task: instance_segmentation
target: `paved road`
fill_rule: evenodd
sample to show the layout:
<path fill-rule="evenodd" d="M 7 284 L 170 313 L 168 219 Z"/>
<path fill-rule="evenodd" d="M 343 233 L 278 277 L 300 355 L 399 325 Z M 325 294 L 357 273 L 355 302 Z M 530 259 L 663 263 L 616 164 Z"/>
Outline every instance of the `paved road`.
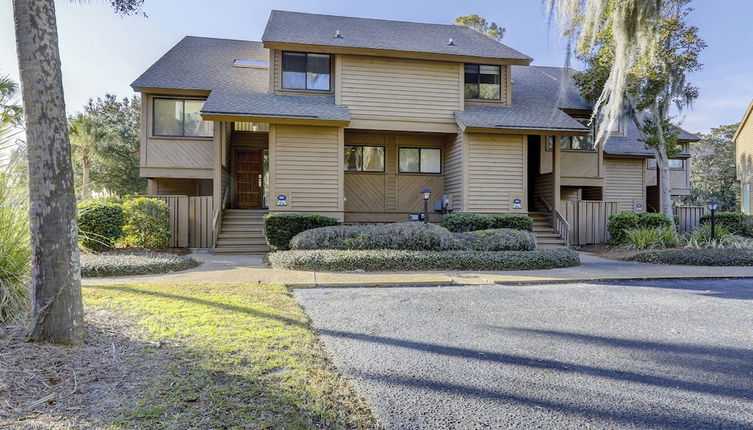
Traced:
<path fill-rule="evenodd" d="M 300 289 L 295 291 L 339 369 L 354 380 L 355 387 L 370 402 L 377 417 L 385 427 L 398 429 L 553 428 L 753 428 L 753 280 L 715 280 L 711 281 L 649 281 L 608 284 L 577 284 L 522 286 L 457 286 L 449 287 Z"/>

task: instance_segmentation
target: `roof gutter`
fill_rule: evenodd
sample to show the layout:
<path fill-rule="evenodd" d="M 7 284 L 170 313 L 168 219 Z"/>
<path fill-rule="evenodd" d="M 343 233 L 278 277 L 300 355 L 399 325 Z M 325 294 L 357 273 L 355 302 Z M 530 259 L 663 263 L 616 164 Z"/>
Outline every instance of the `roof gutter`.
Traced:
<path fill-rule="evenodd" d="M 255 113 L 219 112 L 212 112 L 202 111 L 202 119 L 206 120 L 232 122 L 260 122 L 274 124 L 307 125 L 330 126 L 346 126 L 350 124 L 350 120 L 342 120 L 323 118 L 307 115 L 283 115 Z"/>

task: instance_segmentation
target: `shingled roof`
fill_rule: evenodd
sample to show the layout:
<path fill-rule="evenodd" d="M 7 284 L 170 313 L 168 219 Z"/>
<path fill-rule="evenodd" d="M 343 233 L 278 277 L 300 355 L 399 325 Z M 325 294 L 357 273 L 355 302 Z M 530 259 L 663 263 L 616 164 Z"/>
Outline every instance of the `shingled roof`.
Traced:
<path fill-rule="evenodd" d="M 270 55 L 261 42 L 195 37 L 188 36 L 180 41 L 130 85 L 136 90 L 151 89 L 173 89 L 207 91 L 209 95 L 202 110 L 203 115 L 212 115 L 301 119 L 335 121 L 350 121 L 347 107 L 334 105 L 334 97 L 278 95 L 268 93 L 269 80 L 268 69 L 232 66 L 236 59 L 268 61 Z"/>
<path fill-rule="evenodd" d="M 464 56 L 494 59 L 508 59 L 527 64 L 533 59 L 524 54 L 468 27 L 448 24 L 435 24 L 327 15 L 272 10 L 261 41 L 266 42 L 357 48 Z"/>

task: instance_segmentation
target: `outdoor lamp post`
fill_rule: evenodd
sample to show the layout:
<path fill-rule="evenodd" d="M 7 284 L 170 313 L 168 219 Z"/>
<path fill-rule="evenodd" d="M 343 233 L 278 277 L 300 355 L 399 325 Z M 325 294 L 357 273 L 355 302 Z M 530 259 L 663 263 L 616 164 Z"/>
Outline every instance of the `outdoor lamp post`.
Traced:
<path fill-rule="evenodd" d="M 709 202 L 708 200 L 708 207 L 711 213 L 711 241 L 715 240 L 715 212 L 719 205 L 718 201 L 714 200 L 710 200 Z"/>
<path fill-rule="evenodd" d="M 424 223 L 427 224 L 428 222 L 428 201 L 430 198 L 431 194 L 431 190 L 427 189 L 429 188 L 424 188 L 421 192 L 421 196 L 424 202 Z"/>

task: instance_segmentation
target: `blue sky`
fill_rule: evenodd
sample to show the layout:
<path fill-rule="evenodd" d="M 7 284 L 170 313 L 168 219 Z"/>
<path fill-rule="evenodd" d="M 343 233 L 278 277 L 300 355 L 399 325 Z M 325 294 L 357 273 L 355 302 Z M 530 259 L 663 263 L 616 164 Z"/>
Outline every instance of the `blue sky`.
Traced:
<path fill-rule="evenodd" d="M 555 28 L 550 29 L 543 13 L 541 0 L 510 0 L 453 2 L 430 0 L 411 1 L 383 0 L 374 2 L 301 0 L 146 0 L 145 9 L 148 17 L 116 17 L 105 0 L 77 1 L 57 0 L 58 24 L 67 107 L 70 112 L 78 111 L 89 98 L 112 92 L 122 96 L 134 94 L 128 84 L 185 35 L 260 40 L 270 10 L 275 9 L 449 24 L 458 16 L 476 13 L 507 28 L 504 43 L 534 58 L 534 65 L 564 65 L 564 49 Z M 700 27 L 701 35 L 709 45 L 702 55 L 704 70 L 691 76 L 691 81 L 701 87 L 701 96 L 691 111 L 687 111 L 683 127 L 691 132 L 705 131 L 714 126 L 738 122 L 753 97 L 753 29 L 749 21 L 753 13 L 753 2 L 746 0 L 695 0 L 691 22 Z M 0 1 L 0 72 L 18 79 L 11 1 Z"/>

